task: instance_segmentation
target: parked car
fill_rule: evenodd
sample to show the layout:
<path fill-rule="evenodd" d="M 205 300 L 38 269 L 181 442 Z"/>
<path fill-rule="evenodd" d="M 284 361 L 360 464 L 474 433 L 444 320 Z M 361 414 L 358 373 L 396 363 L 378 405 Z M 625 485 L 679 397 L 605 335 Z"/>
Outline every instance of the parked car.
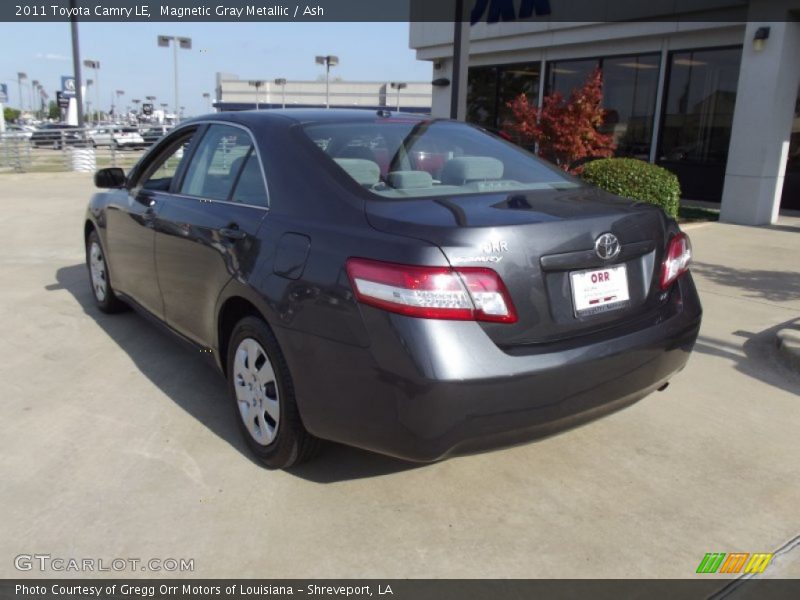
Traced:
<path fill-rule="evenodd" d="M 182 123 L 150 150 L 126 176 L 121 169 L 103 169 L 96 174 L 97 192 L 87 207 L 84 242 L 93 298 L 99 310 L 112 313 L 129 305 L 143 311 L 209 356 L 227 379 L 231 405 L 249 447 L 267 467 L 288 467 L 312 456 L 318 439 L 332 440 L 414 461 L 433 461 L 455 453 L 528 440 L 622 407 L 664 387 L 685 366 L 698 334 L 702 308 L 690 273 L 691 249 L 688 237 L 658 207 L 619 198 L 575 179 L 517 147 L 467 124 L 410 115 L 341 110 L 289 110 L 215 114 Z M 444 165 L 420 157 L 417 146 L 444 158 Z M 388 157 L 385 171 L 368 153 L 372 149 Z"/>
<path fill-rule="evenodd" d="M 48 123 L 41 126 L 33 132 L 30 138 L 31 144 L 35 147 L 51 147 L 55 149 L 60 149 L 65 146 L 84 145 L 85 141 L 82 135 L 82 131 L 76 126 L 69 125 L 58 123 Z"/>
<path fill-rule="evenodd" d="M 141 132 L 141 135 L 146 146 L 150 146 L 159 140 L 167 133 L 168 129 L 165 127 L 155 127 L 146 129 Z"/>
<path fill-rule="evenodd" d="M 88 132 L 88 136 L 94 147 L 101 146 L 112 146 L 117 149 L 128 148 L 142 148 L 147 145 L 136 127 L 121 127 L 109 126 L 93 129 Z"/>
<path fill-rule="evenodd" d="M 30 139 L 35 129 L 13 124 L 6 124 L 6 129 L 1 136 L 5 139 L 23 140 L 26 141 Z"/>

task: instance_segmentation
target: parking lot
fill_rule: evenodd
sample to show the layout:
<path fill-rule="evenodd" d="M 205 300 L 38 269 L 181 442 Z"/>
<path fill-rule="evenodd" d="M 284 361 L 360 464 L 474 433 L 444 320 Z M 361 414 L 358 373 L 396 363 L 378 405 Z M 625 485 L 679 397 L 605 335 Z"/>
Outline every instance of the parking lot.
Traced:
<path fill-rule="evenodd" d="M 800 376 L 782 364 L 775 348 L 774 331 L 800 319 L 800 218 L 786 218 L 770 229 L 707 224 L 690 228 L 696 254 L 694 271 L 705 309 L 703 329 L 690 363 L 669 388 L 602 420 L 527 445 L 418 466 L 331 444 L 316 461 L 287 472 L 266 471 L 251 460 L 226 399 L 224 382 L 200 357 L 134 313 L 106 316 L 92 307 L 81 237 L 84 208 L 92 190 L 90 175 L 60 174 L 0 175 L 4 241 L 0 262 L 0 307 L 5 343 L 0 346 L 1 423 L 0 576 L 42 576 L 14 569 L 15 555 L 44 553 L 59 557 L 193 559 L 195 577 L 437 577 L 441 578 L 528 577 L 692 577 L 706 552 L 774 552 L 781 548 L 764 575 L 800 577 L 800 547 L 790 545 L 800 533 Z M 124 572 L 124 576 L 146 576 L 152 573 Z"/>

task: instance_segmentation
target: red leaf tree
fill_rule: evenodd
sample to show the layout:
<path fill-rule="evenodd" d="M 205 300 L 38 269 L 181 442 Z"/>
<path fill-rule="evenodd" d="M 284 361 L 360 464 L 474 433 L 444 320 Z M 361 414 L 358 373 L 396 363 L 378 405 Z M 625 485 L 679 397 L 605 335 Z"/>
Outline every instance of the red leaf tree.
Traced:
<path fill-rule="evenodd" d="M 599 68 L 591 73 L 582 87 L 574 89 L 566 102 L 561 92 L 555 92 L 545 97 L 541 109 L 529 103 L 527 97 L 523 94 L 507 104 L 513 115 L 513 119 L 504 125 L 505 131 L 523 144 L 537 144 L 539 155 L 566 170 L 576 161 L 588 157 L 608 157 L 612 155 L 616 145 L 612 135 L 599 132 L 607 113 L 602 106 L 602 73 Z"/>

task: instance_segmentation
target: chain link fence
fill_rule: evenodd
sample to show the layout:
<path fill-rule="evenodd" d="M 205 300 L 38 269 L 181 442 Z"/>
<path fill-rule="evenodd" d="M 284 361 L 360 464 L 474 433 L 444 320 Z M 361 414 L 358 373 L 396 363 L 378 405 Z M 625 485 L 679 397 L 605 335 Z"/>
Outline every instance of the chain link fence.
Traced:
<path fill-rule="evenodd" d="M 0 134 L 0 173 L 84 171 L 90 172 L 107 167 L 119 167 L 128 170 L 138 161 L 144 150 L 157 141 L 168 130 L 159 126 L 143 128 L 109 125 L 105 126 L 79 128 L 66 126 L 41 128 L 32 132 L 15 130 Z"/>

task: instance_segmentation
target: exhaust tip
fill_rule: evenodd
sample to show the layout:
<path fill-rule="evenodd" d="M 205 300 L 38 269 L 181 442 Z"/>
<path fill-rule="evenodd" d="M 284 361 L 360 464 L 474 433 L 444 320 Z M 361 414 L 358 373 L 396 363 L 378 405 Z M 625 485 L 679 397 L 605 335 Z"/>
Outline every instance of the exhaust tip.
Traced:
<path fill-rule="evenodd" d="M 669 387 L 670 383 L 671 382 L 667 382 L 657 389 L 658 392 L 661 392 L 665 390 Z"/>

